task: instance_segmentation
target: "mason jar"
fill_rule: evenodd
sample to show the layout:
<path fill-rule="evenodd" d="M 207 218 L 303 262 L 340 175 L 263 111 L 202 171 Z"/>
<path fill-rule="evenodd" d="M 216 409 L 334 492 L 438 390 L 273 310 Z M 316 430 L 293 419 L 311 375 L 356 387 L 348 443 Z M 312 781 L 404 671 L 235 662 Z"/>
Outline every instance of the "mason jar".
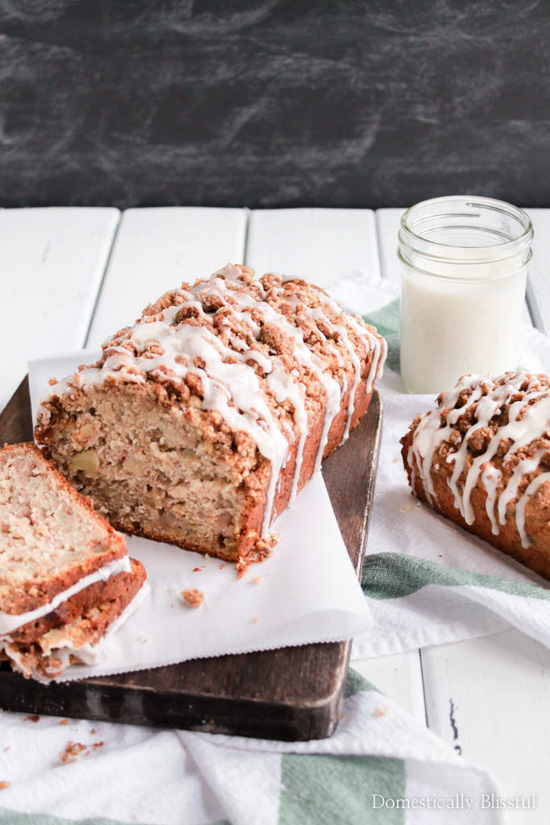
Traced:
<path fill-rule="evenodd" d="M 401 373 L 407 391 L 417 393 L 436 393 L 450 389 L 463 374 L 470 373 L 495 376 L 517 368 L 520 329 L 525 296 L 527 267 L 532 255 L 533 226 L 524 210 L 495 199 L 471 196 L 454 196 L 431 199 L 412 206 L 402 217 L 398 240 L 398 254 L 401 264 Z"/>

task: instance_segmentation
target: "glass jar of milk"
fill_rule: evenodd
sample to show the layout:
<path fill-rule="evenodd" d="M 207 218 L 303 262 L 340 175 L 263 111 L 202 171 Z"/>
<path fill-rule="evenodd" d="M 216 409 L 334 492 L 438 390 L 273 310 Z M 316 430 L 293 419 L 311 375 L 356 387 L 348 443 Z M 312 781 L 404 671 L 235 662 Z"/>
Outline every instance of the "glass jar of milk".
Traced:
<path fill-rule="evenodd" d="M 398 254 L 402 267 L 401 330 L 401 371 L 406 390 L 417 393 L 434 393 L 450 389 L 461 375 L 468 373 L 497 376 L 508 370 L 516 370 L 520 328 L 525 296 L 527 266 L 530 260 L 533 229 L 529 216 L 519 208 L 494 199 L 470 196 L 455 196 L 428 200 L 411 207 L 402 217 L 399 235 Z"/>

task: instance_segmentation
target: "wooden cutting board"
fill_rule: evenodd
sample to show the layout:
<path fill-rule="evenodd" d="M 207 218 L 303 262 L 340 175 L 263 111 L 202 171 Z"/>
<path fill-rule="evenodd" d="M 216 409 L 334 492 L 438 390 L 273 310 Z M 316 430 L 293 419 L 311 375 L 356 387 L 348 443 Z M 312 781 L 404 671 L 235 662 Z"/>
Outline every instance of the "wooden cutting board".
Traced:
<path fill-rule="evenodd" d="M 46 686 L 11 672 L 6 662 L 0 666 L 0 705 L 3 709 L 32 714 L 43 714 L 174 728 L 293 741 L 325 738 L 332 734 L 339 720 L 348 668 L 351 642 L 306 645 L 269 651 L 196 660 L 161 668 Z M 323 475 L 343 538 L 357 573 L 361 573 L 374 488 L 381 430 L 382 407 L 379 395 L 375 392 L 367 414 L 345 444 L 329 457 L 323 465 Z M 33 440 L 28 382 L 25 378 L 0 417 L 0 444 Z"/>

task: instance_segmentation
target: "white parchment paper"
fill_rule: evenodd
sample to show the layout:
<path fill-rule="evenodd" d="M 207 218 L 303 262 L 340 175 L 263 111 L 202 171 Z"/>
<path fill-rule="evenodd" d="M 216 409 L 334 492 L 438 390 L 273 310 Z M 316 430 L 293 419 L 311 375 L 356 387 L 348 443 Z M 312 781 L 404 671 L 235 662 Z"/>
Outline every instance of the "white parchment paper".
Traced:
<path fill-rule="evenodd" d="M 107 655 L 100 664 L 93 666 L 73 666 L 62 675 L 63 681 L 162 666 L 195 658 L 254 651 L 315 642 L 350 639 L 371 627 L 370 613 L 341 536 L 321 474 L 316 474 L 298 496 L 293 506 L 279 517 L 272 528 L 282 536 L 271 557 L 261 564 L 253 564 L 242 578 L 238 579 L 234 565 L 169 545 L 136 537 L 127 537 L 128 553 L 145 565 L 152 592 L 145 602 L 111 638 Z M 95 361 L 98 353 L 84 351 L 68 356 L 31 362 L 29 366 L 31 400 L 34 420 L 39 400 L 48 387 L 48 379 L 53 376 L 60 379 L 75 371 L 78 365 Z M 180 592 L 193 586 L 204 593 L 203 605 L 194 609 L 184 602 Z"/>

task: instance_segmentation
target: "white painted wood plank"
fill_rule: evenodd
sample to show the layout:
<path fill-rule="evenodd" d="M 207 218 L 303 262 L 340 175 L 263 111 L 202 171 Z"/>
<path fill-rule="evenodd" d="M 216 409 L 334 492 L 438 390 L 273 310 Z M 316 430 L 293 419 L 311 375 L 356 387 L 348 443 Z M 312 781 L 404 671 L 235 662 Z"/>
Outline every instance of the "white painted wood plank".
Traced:
<path fill-rule="evenodd" d="M 383 656 L 357 661 L 352 661 L 351 667 L 357 671 L 371 682 L 382 692 L 396 701 L 420 723 L 425 725 L 426 717 L 425 704 L 420 664 L 419 651 L 415 650 L 396 655 Z"/>
<path fill-rule="evenodd" d="M 119 229 L 87 342 L 90 347 L 99 346 L 106 337 L 135 320 L 146 306 L 167 291 L 180 285 L 183 280 L 193 281 L 199 277 L 206 277 L 229 262 L 242 262 L 246 235 L 247 211 L 240 209 L 177 207 L 131 209 L 123 213 Z"/>
<path fill-rule="evenodd" d="M 534 325 L 546 335 L 550 335 L 550 210 L 544 209 L 526 209 L 533 223 L 534 230 L 533 255 L 528 278 L 527 299 Z"/>
<path fill-rule="evenodd" d="M 380 273 L 377 241 L 373 214 L 370 210 L 287 209 L 252 212 L 250 218 L 246 262 L 260 273 L 272 270 L 307 277 L 323 286 L 341 276 L 357 272 Z M 418 651 L 399 655 L 353 662 L 352 666 L 363 674 L 379 688 L 408 709 L 421 721 L 426 721 L 420 665 Z"/>
<path fill-rule="evenodd" d="M 397 242 L 401 216 L 404 214 L 405 208 L 396 208 L 394 209 L 381 209 L 376 211 L 376 221 L 380 255 L 381 265 L 383 276 L 395 283 L 400 285 L 400 267 L 397 255 Z"/>
<path fill-rule="evenodd" d="M 26 372 L 28 360 L 79 348 L 83 345 L 120 215 L 116 208 L 36 208 L 32 209 L 9 209 L 0 211 L 0 301 L 3 319 L 0 334 L 0 345 L 4 354 L 0 382 L 0 410 L 4 407 Z"/>
<path fill-rule="evenodd" d="M 548 825 L 550 805 L 550 788 L 547 781 L 550 771 L 550 651 L 517 630 L 510 631 L 465 642 L 423 649 L 422 658 L 429 726 L 467 759 L 489 769 L 499 782 L 505 796 L 537 794 L 537 811 L 511 812 L 510 824 Z"/>
<path fill-rule="evenodd" d="M 251 266 L 260 274 L 271 271 L 308 278 L 323 287 L 341 276 L 364 272 L 379 276 L 379 265 L 374 214 L 371 210 L 349 209 L 308 209 L 259 210 L 251 213 L 249 226 L 247 250 L 247 264 Z"/>

